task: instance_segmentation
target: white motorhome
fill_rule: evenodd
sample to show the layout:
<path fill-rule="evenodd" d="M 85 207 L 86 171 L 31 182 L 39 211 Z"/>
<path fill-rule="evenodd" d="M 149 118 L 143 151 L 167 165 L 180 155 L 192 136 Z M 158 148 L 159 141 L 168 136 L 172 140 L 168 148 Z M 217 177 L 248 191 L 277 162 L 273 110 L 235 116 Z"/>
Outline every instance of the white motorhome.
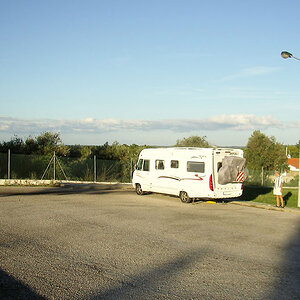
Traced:
<path fill-rule="evenodd" d="M 182 202 L 189 203 L 195 198 L 216 199 L 240 197 L 243 187 L 242 183 L 246 178 L 245 159 L 243 159 L 243 151 L 239 149 L 225 148 L 180 148 L 159 148 L 145 149 L 141 151 L 136 167 L 133 173 L 132 183 L 135 189 L 137 194 L 141 195 L 147 192 L 154 192 L 179 196 Z"/>

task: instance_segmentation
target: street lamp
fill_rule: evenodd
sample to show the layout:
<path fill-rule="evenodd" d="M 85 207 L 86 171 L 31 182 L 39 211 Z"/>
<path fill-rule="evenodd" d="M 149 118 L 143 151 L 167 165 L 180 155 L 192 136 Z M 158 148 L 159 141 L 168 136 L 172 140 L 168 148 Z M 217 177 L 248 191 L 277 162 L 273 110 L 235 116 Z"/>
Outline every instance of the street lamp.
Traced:
<path fill-rule="evenodd" d="M 299 167 L 298 165 L 299 170 L 298 187 L 298 207 L 300 207 L 300 142 L 299 144 Z M 300 58 L 298 58 L 294 56 L 290 53 L 286 51 L 282 51 L 281 54 L 282 58 L 286 59 L 289 58 L 293 58 L 297 60 L 300 60 Z"/>
<path fill-rule="evenodd" d="M 298 58 L 294 56 L 290 53 L 286 51 L 282 51 L 281 54 L 282 58 L 286 59 L 289 58 L 293 58 L 297 60 L 300 60 L 300 58 Z"/>

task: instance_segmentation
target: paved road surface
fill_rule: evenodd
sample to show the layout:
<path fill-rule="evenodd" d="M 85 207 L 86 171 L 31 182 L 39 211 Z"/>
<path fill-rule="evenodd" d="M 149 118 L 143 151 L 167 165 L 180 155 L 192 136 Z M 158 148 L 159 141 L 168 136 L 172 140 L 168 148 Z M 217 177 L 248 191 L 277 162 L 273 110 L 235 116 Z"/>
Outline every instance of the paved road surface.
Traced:
<path fill-rule="evenodd" d="M 300 299 L 300 215 L 289 212 L 273 211 L 227 204 L 210 204 L 199 202 L 195 204 L 182 204 L 178 198 L 154 194 L 138 196 L 130 190 L 109 189 L 105 187 L 84 186 L 78 189 L 70 186 L 62 188 L 22 188 L 0 187 L 0 298 L 5 299 L 185 299 Z"/>

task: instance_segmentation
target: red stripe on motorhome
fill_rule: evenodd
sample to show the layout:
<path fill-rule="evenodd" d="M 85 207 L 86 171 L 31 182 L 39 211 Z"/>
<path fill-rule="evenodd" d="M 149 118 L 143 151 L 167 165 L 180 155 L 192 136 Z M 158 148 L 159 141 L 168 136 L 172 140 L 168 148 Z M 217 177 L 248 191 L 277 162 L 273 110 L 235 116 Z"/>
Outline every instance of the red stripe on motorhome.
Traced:
<path fill-rule="evenodd" d="M 244 176 L 244 172 L 239 172 L 236 179 L 237 182 L 243 182 Z"/>

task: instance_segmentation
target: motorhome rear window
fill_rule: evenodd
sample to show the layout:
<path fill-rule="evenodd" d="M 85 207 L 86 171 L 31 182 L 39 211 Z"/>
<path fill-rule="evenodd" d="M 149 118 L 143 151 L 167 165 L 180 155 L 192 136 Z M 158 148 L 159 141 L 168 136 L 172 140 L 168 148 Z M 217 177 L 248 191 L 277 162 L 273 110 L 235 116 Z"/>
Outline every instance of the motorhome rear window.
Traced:
<path fill-rule="evenodd" d="M 149 171 L 150 169 L 150 160 L 144 160 L 143 169 L 143 171 Z"/>
<path fill-rule="evenodd" d="M 179 161 L 177 160 L 171 160 L 171 164 L 170 167 L 173 168 L 179 168 Z"/>
<path fill-rule="evenodd" d="M 217 167 L 217 172 L 219 172 L 219 170 L 220 170 L 222 166 L 222 162 L 218 162 Z"/>
<path fill-rule="evenodd" d="M 164 160 L 156 160 L 155 163 L 155 169 L 162 170 L 164 170 Z"/>
<path fill-rule="evenodd" d="M 205 171 L 205 163 L 203 162 L 196 162 L 188 161 L 187 164 L 187 172 L 191 172 L 204 173 Z"/>

